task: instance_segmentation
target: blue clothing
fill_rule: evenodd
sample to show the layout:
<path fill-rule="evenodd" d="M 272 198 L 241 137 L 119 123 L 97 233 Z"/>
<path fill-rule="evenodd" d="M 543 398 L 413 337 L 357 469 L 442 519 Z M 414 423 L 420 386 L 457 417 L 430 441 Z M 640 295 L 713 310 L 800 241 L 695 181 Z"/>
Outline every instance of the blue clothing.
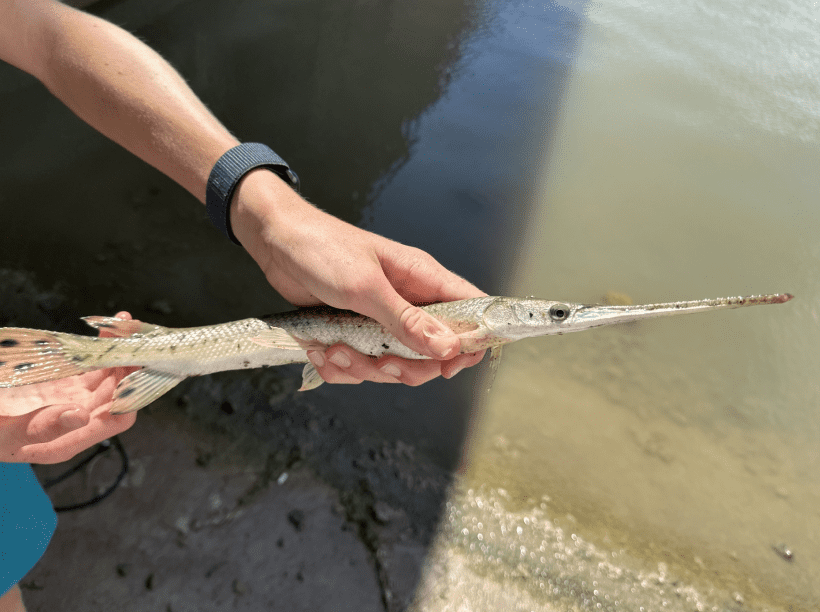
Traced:
<path fill-rule="evenodd" d="M 29 464 L 0 462 L 0 597 L 21 580 L 42 556 L 56 528 L 57 520 L 52 504 L 37 480 Z"/>

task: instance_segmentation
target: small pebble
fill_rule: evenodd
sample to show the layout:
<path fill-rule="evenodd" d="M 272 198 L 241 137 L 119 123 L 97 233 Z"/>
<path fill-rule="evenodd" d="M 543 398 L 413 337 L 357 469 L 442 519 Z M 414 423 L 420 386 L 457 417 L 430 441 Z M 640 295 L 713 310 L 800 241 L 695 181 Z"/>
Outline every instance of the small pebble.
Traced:
<path fill-rule="evenodd" d="M 603 297 L 603 303 L 609 305 L 632 305 L 635 303 L 628 294 L 621 292 L 609 290 Z"/>
<path fill-rule="evenodd" d="M 298 509 L 295 509 L 288 513 L 287 517 L 289 522 L 293 525 L 294 529 L 298 532 L 302 531 L 304 524 L 305 515 L 303 511 Z"/>
<path fill-rule="evenodd" d="M 784 543 L 780 543 L 780 544 L 772 546 L 773 550 L 783 559 L 790 562 L 793 561 L 793 550 Z"/>
<path fill-rule="evenodd" d="M 400 511 L 396 510 L 386 503 L 382 501 L 377 501 L 373 506 L 373 513 L 375 520 L 384 525 L 385 525 L 391 522 L 396 518 L 400 516 Z"/>
<path fill-rule="evenodd" d="M 225 561 L 221 561 L 210 567 L 207 571 L 206 571 L 204 575 L 206 579 L 210 579 L 212 575 L 222 567 L 228 563 Z"/>

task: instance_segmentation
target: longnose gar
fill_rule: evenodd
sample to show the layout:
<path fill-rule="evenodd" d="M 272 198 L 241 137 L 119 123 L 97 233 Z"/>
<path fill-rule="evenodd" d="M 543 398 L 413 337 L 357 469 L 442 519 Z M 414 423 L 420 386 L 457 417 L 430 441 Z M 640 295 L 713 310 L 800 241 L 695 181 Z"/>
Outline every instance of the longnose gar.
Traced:
<path fill-rule="evenodd" d="M 220 371 L 305 362 L 302 390 L 314 388 L 323 382 L 305 354 L 310 350 L 322 350 L 339 342 L 372 357 L 391 355 L 412 359 L 427 358 L 402 344 L 376 321 L 352 312 L 314 306 L 261 319 L 251 318 L 229 323 L 193 328 L 167 328 L 138 321 L 96 316 L 83 318 L 93 328 L 106 329 L 115 336 L 103 338 L 20 328 L 0 328 L 0 388 L 13 387 L 63 378 L 97 369 L 121 366 L 142 367 L 122 379 L 114 393 L 111 413 L 131 412 L 146 406 L 186 378 Z M 502 345 L 526 338 L 580 331 L 600 326 L 671 315 L 788 302 L 793 295 L 778 294 L 641 305 L 584 305 L 528 298 L 486 297 L 425 305 L 424 310 L 450 327 L 460 337 L 462 354 L 490 348 L 496 364 Z"/>

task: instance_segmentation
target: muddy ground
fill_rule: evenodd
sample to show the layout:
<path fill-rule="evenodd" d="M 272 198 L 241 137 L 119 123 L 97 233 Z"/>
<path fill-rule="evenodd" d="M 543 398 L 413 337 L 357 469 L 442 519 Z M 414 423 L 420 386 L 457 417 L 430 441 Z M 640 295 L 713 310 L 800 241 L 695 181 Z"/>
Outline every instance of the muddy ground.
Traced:
<path fill-rule="evenodd" d="M 119 437 L 128 461 L 128 473 L 111 495 L 90 507 L 60 513 L 58 530 L 44 558 L 21 583 L 29 611 L 158 610 L 402 610 L 412 601 L 426 551 L 434 535 L 451 478 L 448 471 L 419 455 L 411 445 L 379 439 L 313 406 L 309 394 L 297 394 L 298 368 L 241 374 L 227 373 L 195 380 L 141 412 L 136 425 Z M 76 314 L 58 291 L 40 289 L 26 273 L 2 272 L 3 316 L 0 326 L 19 325 L 55 329 L 71 327 Z M 56 506 L 72 505 L 93 498 L 115 481 L 123 462 L 113 445 L 68 479 L 47 490 Z M 83 458 L 63 464 L 35 467 L 42 482 L 52 479 Z"/>

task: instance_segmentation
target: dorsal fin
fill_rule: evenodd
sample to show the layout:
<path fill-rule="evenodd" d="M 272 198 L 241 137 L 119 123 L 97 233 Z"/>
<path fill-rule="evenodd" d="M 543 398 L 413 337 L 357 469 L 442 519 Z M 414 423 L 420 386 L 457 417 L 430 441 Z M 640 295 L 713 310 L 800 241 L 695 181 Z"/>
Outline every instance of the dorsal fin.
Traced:
<path fill-rule="evenodd" d="M 114 317 L 98 316 L 88 316 L 81 319 L 92 327 L 99 330 L 104 329 L 113 336 L 120 337 L 129 337 L 136 334 L 147 335 L 164 331 L 168 329 L 164 327 L 147 323 L 137 320 L 125 320 Z"/>
<path fill-rule="evenodd" d="M 285 350 L 325 350 L 327 346 L 315 340 L 303 340 L 292 335 L 283 329 L 278 327 L 270 327 L 269 329 L 262 331 L 256 336 L 249 340 L 254 343 L 264 347 Z"/>

